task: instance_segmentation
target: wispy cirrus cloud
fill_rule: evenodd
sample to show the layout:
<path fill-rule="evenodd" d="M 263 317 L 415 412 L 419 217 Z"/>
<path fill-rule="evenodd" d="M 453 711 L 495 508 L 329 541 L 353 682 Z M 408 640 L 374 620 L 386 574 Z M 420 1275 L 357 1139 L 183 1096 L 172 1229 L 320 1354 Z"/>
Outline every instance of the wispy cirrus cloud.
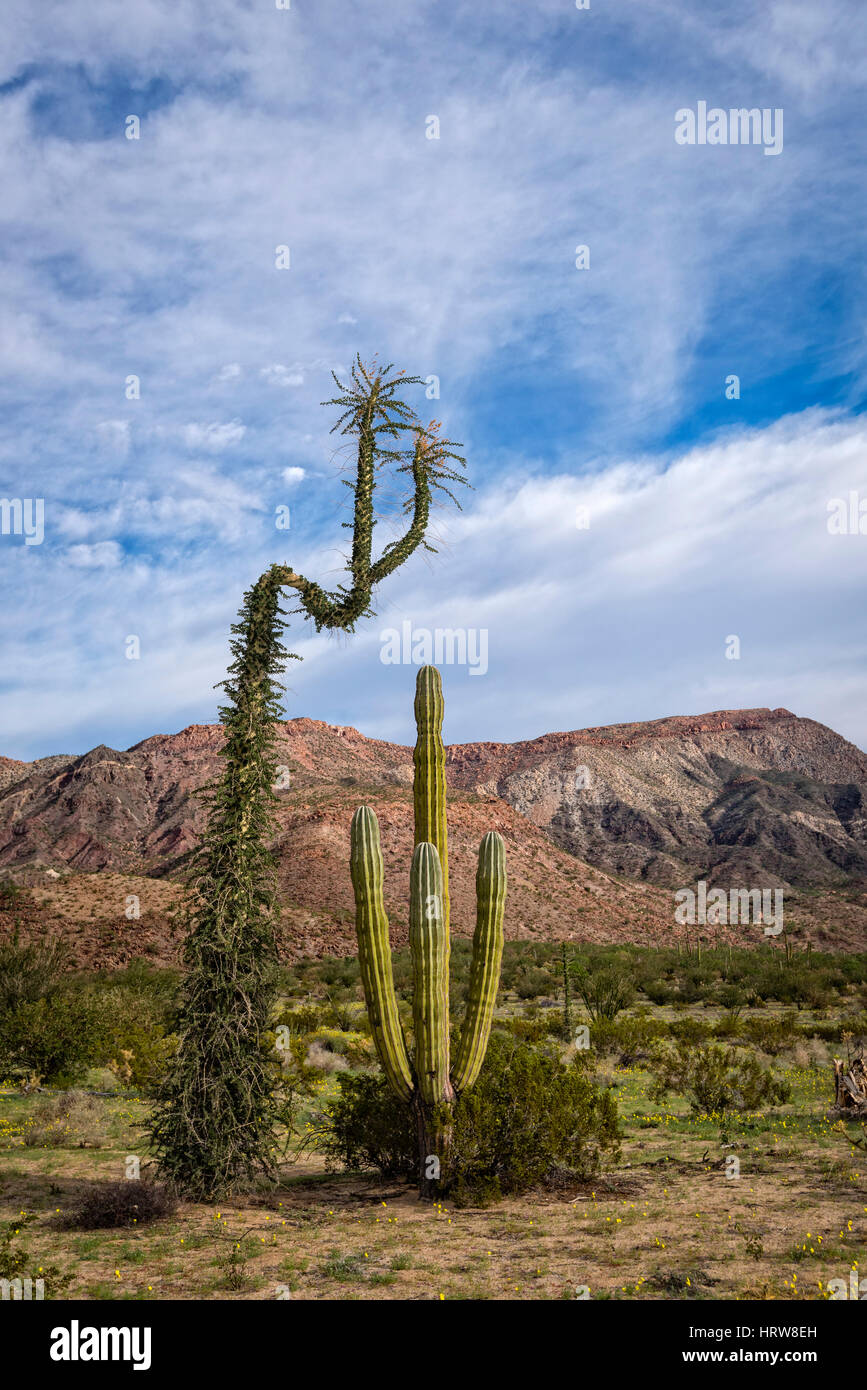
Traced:
<path fill-rule="evenodd" d="M 863 644 L 851 597 L 858 546 L 830 548 L 813 531 L 814 464 L 861 487 L 857 453 L 865 384 L 863 218 L 864 6 L 664 0 L 578 12 L 560 0 L 371 4 L 352 10 L 334 0 L 286 11 L 217 0 L 210 5 L 142 0 L 118 18 L 110 0 L 71 0 L 37 23 L 30 5 L 11 0 L 0 58 L 0 156 L 5 174 L 0 271 L 0 492 L 46 499 L 46 539 L 22 561 L 13 536 L 0 538 L 8 618 L 0 620 L 8 677 L 0 698 L 9 752 L 96 740 L 101 720 L 117 742 L 213 714 L 230 623 L 243 590 L 265 565 L 288 556 L 331 585 L 339 582 L 346 540 L 340 472 L 352 458 L 322 403 L 358 352 L 379 352 L 427 380 L 413 401 L 465 444 L 476 492 L 448 526 L 449 551 L 430 572 L 422 556 L 381 595 L 386 610 L 491 624 L 492 673 L 452 696 L 457 737 L 505 736 L 720 703 L 790 703 L 863 739 L 857 653 Z M 307 662 L 290 676 L 306 711 L 384 731 L 397 707 L 369 631 L 342 645 L 304 636 Z M 674 143 L 674 112 L 698 101 L 785 108 L 785 151 L 771 161 L 752 148 L 683 148 Z M 750 596 L 750 632 L 742 659 L 717 670 L 711 655 L 741 592 Z M 44 672 L 45 613 L 57 608 L 64 653 Z M 143 633 L 142 662 L 137 686 L 119 645 L 124 632 Z M 591 528 L 573 530 L 572 506 L 589 506 Z M 831 622 L 810 597 L 809 583 L 834 606 Z M 513 688 L 535 677 L 519 716 Z M 274 525 L 291 494 L 291 530 Z M 589 269 L 576 268 L 576 246 L 589 247 Z M 139 117 L 139 139 L 126 139 L 128 116 Z"/>

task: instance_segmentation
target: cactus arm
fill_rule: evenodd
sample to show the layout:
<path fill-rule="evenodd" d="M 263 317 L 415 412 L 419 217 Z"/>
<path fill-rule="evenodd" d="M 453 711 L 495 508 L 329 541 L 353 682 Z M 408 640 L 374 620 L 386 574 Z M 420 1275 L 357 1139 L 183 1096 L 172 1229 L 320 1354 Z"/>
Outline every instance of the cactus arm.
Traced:
<path fill-rule="evenodd" d="M 399 1097 L 408 1101 L 413 1093 L 412 1077 L 394 991 L 388 921 L 383 902 L 383 867 L 378 823 L 375 813 L 364 805 L 356 811 L 352 821 L 350 866 L 356 904 L 356 927 L 361 978 L 374 1042 L 380 1062 L 392 1087 Z"/>
<path fill-rule="evenodd" d="M 480 845 L 476 880 L 477 902 L 477 922 L 474 936 L 468 1000 L 453 1076 L 454 1087 L 459 1092 L 473 1085 L 477 1078 L 486 1052 L 498 989 L 504 937 L 503 925 L 507 883 L 504 842 L 498 833 L 491 831 L 485 835 Z"/>
<path fill-rule="evenodd" d="M 442 873 L 443 924 L 447 951 L 448 947 L 450 918 L 446 813 L 445 752 L 442 737 L 444 705 L 440 673 L 435 666 L 424 666 L 419 669 L 416 682 L 415 711 L 417 738 L 414 753 L 414 792 L 415 844 L 430 843 L 436 847 Z"/>
<path fill-rule="evenodd" d="M 452 1101 L 453 1093 L 449 1077 L 449 960 L 448 937 L 443 908 L 443 876 L 437 848 L 430 842 L 415 846 L 410 877 L 410 944 L 413 964 L 414 990 L 413 1010 L 415 1041 L 415 1067 L 418 1090 L 423 1101 L 431 1106 Z"/>

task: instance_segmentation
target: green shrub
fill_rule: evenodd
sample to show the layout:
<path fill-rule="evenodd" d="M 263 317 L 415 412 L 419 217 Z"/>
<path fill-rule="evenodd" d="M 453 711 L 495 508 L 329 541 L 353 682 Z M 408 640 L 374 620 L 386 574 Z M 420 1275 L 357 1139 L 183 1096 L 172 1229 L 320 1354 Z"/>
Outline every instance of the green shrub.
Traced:
<path fill-rule="evenodd" d="M 46 937 L 42 940 L 21 944 L 16 933 L 11 941 L 0 945 L 0 1015 L 14 1008 L 21 1003 L 31 1003 L 50 994 L 58 985 L 69 964 L 69 950 L 65 943 L 55 938 Z"/>
<path fill-rule="evenodd" d="M 563 1011 L 553 1009 L 533 1018 L 494 1018 L 493 1027 L 509 1034 L 514 1037 L 530 1043 L 542 1042 L 548 1037 L 561 1036 L 563 1028 Z"/>
<path fill-rule="evenodd" d="M 331 1053 L 346 1059 L 346 1063 L 352 1067 L 368 1065 L 375 1060 L 375 1052 L 371 1038 L 363 1033 L 332 1028 L 319 1028 L 308 1036 L 307 1040 L 310 1047 L 316 1047 L 321 1051 Z"/>
<path fill-rule="evenodd" d="M 460 1096 L 455 1106 L 449 1172 L 442 1175 L 443 1187 L 458 1204 L 483 1203 L 569 1177 L 588 1176 L 597 1171 L 603 1154 L 618 1151 L 617 1109 L 611 1093 L 597 1088 L 578 1065 L 564 1063 L 556 1056 L 500 1034 L 492 1034 L 483 1068 L 474 1087 Z M 417 1178 L 417 1144 L 413 1117 L 408 1106 L 394 1097 L 379 1073 L 372 1075 L 338 1075 L 339 1093 L 316 1130 L 314 1142 L 332 1165 L 358 1170 L 374 1168 L 384 1175 Z"/>
<path fill-rule="evenodd" d="M 287 1008 L 283 1009 L 276 1021 L 275 1026 L 287 1027 L 292 1036 L 305 1035 L 318 1027 L 321 1020 L 321 1009 L 315 1005 L 303 1005 L 292 1009 Z"/>
<path fill-rule="evenodd" d="M 712 1036 L 712 1026 L 705 1021 L 688 1017 L 671 1021 L 668 1031 L 671 1037 L 679 1043 L 687 1044 L 693 1046 L 699 1046 Z"/>
<path fill-rule="evenodd" d="M 114 1071 L 123 1086 L 148 1091 L 154 1090 L 164 1076 L 177 1044 L 177 1035 L 168 1031 L 171 1010 L 157 997 L 120 985 L 92 992 L 93 1003 L 103 1012 L 104 1027 L 92 1065 L 106 1064 Z"/>
<path fill-rule="evenodd" d="M 523 970 L 516 980 L 514 990 L 518 997 L 525 1000 L 534 999 L 551 994 L 557 987 L 556 979 L 547 970 L 534 967 L 528 967 Z"/>
<path fill-rule="evenodd" d="M 21 1002 L 0 1017 L 0 1073 L 26 1072 L 53 1083 L 71 1083 L 81 1079 L 89 1068 L 103 1059 L 107 1037 L 106 1014 L 99 1000 L 78 989 L 62 989 L 54 992 L 51 997 Z"/>
<path fill-rule="evenodd" d="M 677 992 L 670 982 L 658 979 L 648 981 L 642 985 L 643 993 L 650 999 L 653 1004 L 660 1006 L 666 1005 L 672 1002 Z"/>
<path fill-rule="evenodd" d="M 73 1273 L 62 1273 L 56 1265 L 36 1265 L 36 1257 L 30 1257 L 25 1249 L 17 1248 L 15 1244 L 35 1219 L 32 1213 L 23 1212 L 10 1221 L 0 1233 L 0 1279 L 14 1281 L 28 1279 L 32 1281 L 42 1280 L 45 1299 L 53 1299 L 61 1297 L 72 1281 Z"/>
<path fill-rule="evenodd" d="M 655 1041 L 666 1032 L 666 1023 L 641 1016 L 599 1020 L 591 1025 L 590 1034 L 591 1049 L 600 1054 L 617 1053 L 626 1059 L 644 1055 Z"/>
<path fill-rule="evenodd" d="M 579 965 L 572 968 L 571 973 L 576 990 L 593 1022 L 613 1019 L 633 1002 L 635 991 L 632 976 L 617 964 L 586 967 Z"/>
<path fill-rule="evenodd" d="M 746 1039 L 755 1046 L 770 1054 L 775 1055 L 791 1045 L 794 1038 L 798 1036 L 797 1015 L 791 1011 L 779 1018 L 758 1017 L 745 1020 L 743 1032 Z"/>
<path fill-rule="evenodd" d="M 790 1096 L 790 1088 L 787 1082 L 775 1078 L 771 1070 L 762 1066 L 755 1054 L 742 1049 L 711 1044 L 699 1047 L 683 1042 L 675 1046 L 657 1045 L 652 1053 L 651 1070 L 654 1078 L 653 1095 L 657 1101 L 664 1101 L 670 1091 L 688 1098 L 692 1111 L 704 1113 L 721 1113 L 729 1110 L 754 1111 L 764 1104 L 784 1103 Z"/>

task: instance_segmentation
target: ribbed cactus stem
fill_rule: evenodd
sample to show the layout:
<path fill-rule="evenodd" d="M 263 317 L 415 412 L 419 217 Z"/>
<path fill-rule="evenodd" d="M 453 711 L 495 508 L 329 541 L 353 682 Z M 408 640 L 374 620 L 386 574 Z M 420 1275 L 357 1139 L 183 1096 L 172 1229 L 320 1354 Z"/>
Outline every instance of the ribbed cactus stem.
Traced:
<path fill-rule="evenodd" d="M 416 845 L 411 865 L 409 931 L 414 981 L 413 1009 L 415 1044 L 415 1068 L 419 1093 L 423 1101 L 430 1106 L 450 1102 L 454 1095 L 449 1076 L 449 942 L 444 917 L 442 868 L 436 846 L 430 843 Z"/>
<path fill-rule="evenodd" d="M 450 923 L 449 902 L 446 803 L 445 752 L 442 736 L 444 705 L 440 673 L 437 668 L 428 665 L 420 668 L 417 676 L 414 708 L 417 728 L 417 740 L 414 752 L 414 790 L 415 846 L 426 842 L 436 846 L 442 872 L 443 885 L 442 892 L 444 929 L 447 941 Z"/>
<path fill-rule="evenodd" d="M 352 819 L 350 865 L 356 905 L 356 929 L 358 942 L 360 971 L 373 1039 L 381 1065 L 397 1095 L 408 1102 L 413 1094 L 412 1076 L 399 1016 L 394 988 L 388 921 L 383 902 L 383 866 L 377 817 L 369 807 L 361 806 Z"/>
<path fill-rule="evenodd" d="M 480 846 L 476 879 L 477 917 L 474 936 L 467 1008 L 453 1074 L 453 1084 L 459 1092 L 473 1085 L 477 1078 L 486 1052 L 498 990 L 504 937 L 503 927 L 507 882 L 504 841 L 496 831 L 485 834 Z"/>
<path fill-rule="evenodd" d="M 477 873 L 477 915 L 467 1009 L 453 1077 L 450 1073 L 449 998 L 449 914 L 446 815 L 445 751 L 442 738 L 443 698 L 439 671 L 427 665 L 417 673 L 415 707 L 418 735 L 414 756 L 415 847 L 410 872 L 409 935 L 413 969 L 414 1068 L 409 1066 L 395 998 L 388 938 L 388 924 L 382 901 L 382 860 L 377 819 L 370 808 L 360 807 L 352 822 L 351 868 L 355 890 L 361 974 L 375 1044 L 389 1083 L 402 1099 L 409 1100 L 417 1124 L 420 1196 L 430 1198 L 449 1180 L 453 1134 L 453 1107 L 457 1092 L 472 1085 L 479 1074 L 487 1047 L 496 1000 L 503 947 L 503 925 L 506 891 L 505 846 L 499 834 L 489 831 L 480 844 Z"/>

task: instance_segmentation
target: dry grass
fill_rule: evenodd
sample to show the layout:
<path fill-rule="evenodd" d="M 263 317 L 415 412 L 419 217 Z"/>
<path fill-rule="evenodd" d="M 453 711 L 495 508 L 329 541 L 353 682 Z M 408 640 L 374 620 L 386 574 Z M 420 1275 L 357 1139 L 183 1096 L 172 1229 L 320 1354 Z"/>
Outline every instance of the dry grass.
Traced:
<path fill-rule="evenodd" d="M 854 1263 L 865 1269 L 867 1206 L 862 1156 L 840 1140 L 824 1117 L 824 1073 L 798 1073 L 796 1101 L 770 1117 L 746 1117 L 731 1128 L 723 1149 L 716 1119 L 655 1112 L 647 1106 L 644 1073 L 623 1070 L 614 1079 L 627 1120 L 621 1164 L 591 1185 L 555 1194 L 537 1194 L 478 1210 L 423 1206 L 411 1190 L 399 1184 L 326 1174 L 316 1158 L 287 1171 L 283 1187 L 218 1206 L 182 1204 L 175 1216 L 144 1231 L 69 1234 L 54 1227 L 93 1181 L 119 1179 L 129 1150 L 15 1149 L 6 1155 L 0 1187 L 0 1220 L 31 1209 L 40 1217 L 26 1241 L 35 1264 L 54 1261 L 73 1274 L 67 1298 L 198 1299 L 572 1299 L 586 1286 L 592 1298 L 822 1299 L 830 1279 L 847 1277 Z M 734 1154 L 741 1164 L 740 1178 L 728 1179 L 724 1160 Z"/>

